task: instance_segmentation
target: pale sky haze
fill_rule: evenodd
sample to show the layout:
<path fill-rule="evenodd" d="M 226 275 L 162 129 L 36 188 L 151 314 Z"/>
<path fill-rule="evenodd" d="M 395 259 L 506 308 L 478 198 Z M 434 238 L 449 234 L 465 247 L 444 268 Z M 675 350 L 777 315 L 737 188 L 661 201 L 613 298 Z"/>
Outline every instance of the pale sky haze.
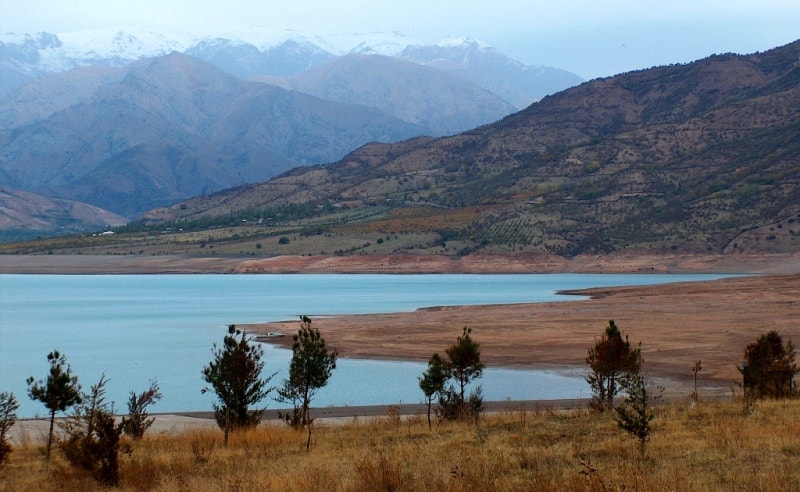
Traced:
<path fill-rule="evenodd" d="M 587 79 L 658 65 L 689 62 L 712 54 L 725 52 L 748 53 L 770 49 L 800 39 L 800 5 L 799 1 L 683 0 L 662 1 L 596 0 L 412 0 L 387 2 L 379 0 L 341 0 L 334 2 L 318 0 L 273 1 L 243 0 L 25 0 L 0 0 L 0 32 L 32 33 L 44 31 L 58 34 L 89 29 L 128 26 L 162 33 L 181 32 L 203 35 L 235 32 L 237 28 L 255 24 L 316 34 L 344 34 L 397 31 L 430 43 L 451 37 L 468 37 L 486 42 L 510 56 L 527 64 L 548 65 L 572 71 Z"/>

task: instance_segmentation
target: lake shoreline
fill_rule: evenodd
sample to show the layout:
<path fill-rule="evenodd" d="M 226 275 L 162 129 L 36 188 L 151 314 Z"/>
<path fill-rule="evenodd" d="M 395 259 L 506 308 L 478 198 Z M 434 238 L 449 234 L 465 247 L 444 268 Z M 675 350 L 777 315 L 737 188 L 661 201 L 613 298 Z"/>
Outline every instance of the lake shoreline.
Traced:
<path fill-rule="evenodd" d="M 98 255 L 24 255 L 0 254 L 0 273 L 13 274 L 151 274 L 334 273 L 349 274 L 366 273 L 409 274 L 432 273 L 450 274 L 455 273 L 494 274 L 515 273 L 787 273 L 800 272 L 800 254 L 790 255 L 704 255 L 688 254 L 682 255 L 632 254 L 582 255 L 568 258 L 554 255 L 534 254 L 477 254 L 460 257 L 402 254 L 343 256 L 280 256 L 260 258 L 256 257 L 178 256 Z"/>
<path fill-rule="evenodd" d="M 364 419 L 389 418 L 389 414 L 404 417 L 425 416 L 428 408 L 422 403 L 399 403 L 380 405 L 321 407 L 311 407 L 311 414 L 314 419 L 315 426 L 338 425 L 355 422 Z M 205 430 L 220 431 L 212 411 L 193 411 L 191 412 L 156 412 L 149 414 L 154 420 L 148 434 L 172 435 Z M 484 401 L 484 412 L 530 412 L 576 410 L 588 408 L 589 399 L 573 399 L 501 401 Z M 46 439 L 49 426 L 49 418 L 22 418 L 11 428 L 9 436 L 12 443 L 22 443 Z M 261 425 L 285 425 L 280 415 L 292 410 L 288 408 L 267 408 L 262 416 Z M 62 422 L 66 418 L 58 416 L 57 421 Z M 56 432 L 61 432 L 59 425 Z"/>

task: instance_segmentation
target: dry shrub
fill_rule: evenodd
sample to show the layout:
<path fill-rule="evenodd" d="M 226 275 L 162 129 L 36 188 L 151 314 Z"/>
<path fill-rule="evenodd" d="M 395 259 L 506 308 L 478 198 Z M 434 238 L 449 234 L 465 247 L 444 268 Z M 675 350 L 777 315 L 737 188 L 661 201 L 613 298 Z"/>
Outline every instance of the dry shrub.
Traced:
<path fill-rule="evenodd" d="M 212 438 L 210 439 L 205 436 L 197 436 L 191 440 L 191 449 L 196 463 L 201 464 L 205 464 L 209 462 L 213 454 L 216 444 L 215 440 Z"/>
<path fill-rule="evenodd" d="M 123 481 L 123 485 L 127 488 L 142 492 L 153 491 L 161 484 L 162 476 L 160 468 L 152 458 L 144 456 L 131 459 L 122 469 Z"/>
<path fill-rule="evenodd" d="M 58 461 L 52 461 L 47 467 L 44 475 L 49 483 L 43 483 L 44 490 L 50 490 L 52 485 L 58 484 L 58 487 L 53 489 L 63 488 L 65 490 L 94 490 L 100 487 L 90 472 L 84 469 L 72 466 L 60 460 Z"/>
<path fill-rule="evenodd" d="M 379 453 L 376 455 L 367 456 L 355 464 L 355 469 L 358 480 L 357 490 L 372 491 L 391 491 L 414 490 L 413 481 L 413 476 L 405 467 L 402 461 L 395 457 L 390 457 L 383 453 Z"/>
<path fill-rule="evenodd" d="M 298 484 L 296 490 L 321 491 L 335 491 L 341 489 L 341 485 L 342 475 L 340 471 L 327 466 L 323 464 L 312 464 L 309 466 L 304 467 L 302 472 L 292 479 L 292 483 Z"/>
<path fill-rule="evenodd" d="M 391 405 L 386 408 L 385 415 L 387 422 L 395 426 L 400 424 L 401 420 L 400 406 L 396 405 Z"/>

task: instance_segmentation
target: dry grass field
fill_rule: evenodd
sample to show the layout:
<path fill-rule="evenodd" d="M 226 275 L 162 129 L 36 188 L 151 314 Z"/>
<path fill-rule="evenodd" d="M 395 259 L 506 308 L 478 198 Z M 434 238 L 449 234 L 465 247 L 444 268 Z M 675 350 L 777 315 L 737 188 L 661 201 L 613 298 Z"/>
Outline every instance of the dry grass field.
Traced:
<path fill-rule="evenodd" d="M 741 402 L 704 403 L 694 406 L 678 404 L 656 408 L 655 426 L 644 460 L 640 457 L 636 441 L 618 429 L 610 415 L 591 414 L 582 409 L 560 412 L 536 407 L 485 415 L 478 424 L 445 422 L 429 431 L 424 415 L 400 419 L 394 415 L 335 424 L 317 423 L 311 452 L 305 452 L 305 434 L 282 426 L 268 425 L 232 435 L 229 445 L 224 448 L 220 430 L 191 431 L 147 436 L 141 441 L 132 443 L 132 453 L 121 458 L 121 491 L 247 491 L 256 490 L 305 491 L 578 491 L 635 490 L 640 491 L 799 490 L 800 471 L 800 401 L 770 401 L 757 403 L 754 412 L 747 415 Z M 8 463 L 0 469 L 0 489 L 17 491 L 102 490 L 101 486 L 66 463 L 57 451 L 49 463 L 44 462 L 39 443 L 30 442 L 15 448 Z"/>

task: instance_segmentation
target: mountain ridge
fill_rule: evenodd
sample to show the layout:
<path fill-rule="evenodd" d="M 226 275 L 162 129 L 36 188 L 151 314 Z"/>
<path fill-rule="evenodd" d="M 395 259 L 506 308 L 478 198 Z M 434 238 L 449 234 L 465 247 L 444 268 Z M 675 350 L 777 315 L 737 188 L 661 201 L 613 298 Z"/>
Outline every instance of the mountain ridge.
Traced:
<path fill-rule="evenodd" d="M 170 39 L 153 32 L 113 29 L 61 34 L 0 35 L 0 69 L 3 81 L 29 80 L 0 100 L 0 136 L 7 151 L 0 161 L 0 174 L 5 185 L 34 192 L 80 200 L 130 216 L 150 208 L 244 182 L 259 181 L 297 165 L 333 161 L 368 140 L 387 141 L 422 134 L 451 134 L 492 121 L 516 110 L 502 99 L 529 102 L 529 88 L 516 83 L 516 94 L 505 93 L 503 99 L 469 80 L 476 67 L 465 67 L 462 74 L 411 61 L 399 55 L 412 46 L 423 47 L 423 43 L 396 33 L 372 33 L 330 39 L 296 32 L 272 32 L 272 42 L 267 42 L 268 32 L 256 25 L 246 36 L 260 48 L 240 39 L 200 39 L 185 35 Z M 190 134 L 208 131 L 169 119 L 185 109 L 187 122 L 202 120 L 190 115 L 204 109 L 184 103 L 174 106 L 171 100 L 184 100 L 158 82 L 132 78 L 131 71 L 152 60 L 172 56 L 141 57 L 180 50 L 211 62 L 233 76 L 253 78 L 267 66 L 279 74 L 293 74 L 294 85 L 272 75 L 264 81 L 298 93 L 322 95 L 330 90 L 298 83 L 298 70 L 320 70 L 323 63 L 342 65 L 348 56 L 366 60 L 349 80 L 337 79 L 340 86 L 354 88 L 364 76 L 374 81 L 372 86 L 362 84 L 359 92 L 348 90 L 338 103 L 367 103 L 402 120 L 366 133 L 344 146 L 313 136 L 301 127 L 294 148 L 311 149 L 302 155 L 288 154 L 286 129 L 279 120 L 279 139 L 249 134 L 250 143 L 243 143 L 219 123 L 213 128 L 235 140 L 208 145 L 208 136 L 198 139 Z M 222 162 L 252 160 L 256 154 L 269 164 L 269 171 L 236 164 L 230 172 L 213 163 L 219 176 L 238 175 L 237 181 L 214 179 L 204 181 L 193 172 L 185 179 L 152 167 L 155 160 L 173 169 L 173 173 L 188 169 L 186 162 L 209 162 L 204 156 L 215 154 L 218 147 L 223 149 Z M 517 71 L 502 75 L 507 78 L 517 77 L 526 67 L 505 57 L 489 46 L 466 38 L 439 43 L 443 48 L 464 60 L 481 58 L 478 52 Z M 352 134 L 356 121 L 367 116 L 360 107 L 355 118 L 342 118 Z M 190 84 L 204 85 L 198 78 L 188 81 L 175 76 L 172 80 L 191 91 Z M 243 124 L 232 114 L 221 119 L 242 132 Z M 62 168 L 58 175 L 44 176 L 57 161 Z M 126 122 L 108 114 L 114 111 L 129 116 Z M 303 116 L 291 120 L 300 125 L 312 123 Z M 255 118 L 250 109 L 238 104 L 233 106 Z M 131 95 L 132 84 L 137 84 L 142 94 Z M 387 100 L 384 89 L 392 89 L 394 100 Z M 417 88 L 397 87 L 400 79 Z M 132 121 L 138 121 L 145 127 L 135 132 Z M 558 82 L 564 86 L 579 80 L 575 78 Z M 63 73 L 39 76 L 48 69 Z M 147 94 L 160 86 L 160 96 Z M 162 103 L 171 114 L 155 108 Z M 74 162 L 91 158 L 93 163 Z M 22 168 L 32 176 L 22 177 Z M 535 87 L 540 81 L 528 81 Z M 110 87 L 117 84 L 116 94 Z"/>
<path fill-rule="evenodd" d="M 271 214 L 313 203 L 349 225 L 332 222 L 310 207 L 301 221 L 307 228 L 324 222 L 320 233 L 427 234 L 427 242 L 411 250 L 514 251 L 577 255 L 634 249 L 651 252 L 678 251 L 727 253 L 797 251 L 800 247 L 800 168 L 795 157 L 800 151 L 800 68 L 800 41 L 765 52 L 748 55 L 722 54 L 686 64 L 659 67 L 595 80 L 542 99 L 524 110 L 487 125 L 454 136 L 361 147 L 333 165 L 297 169 L 265 183 L 196 198 L 171 209 L 151 211 L 145 221 L 187 223 L 234 215 L 252 219 L 260 211 Z M 355 225 L 357 215 L 376 218 Z M 376 249 L 373 242 L 364 252 Z"/>
<path fill-rule="evenodd" d="M 328 100 L 377 108 L 399 119 L 431 129 L 434 135 L 454 134 L 499 119 L 515 111 L 514 107 L 487 90 L 462 80 L 456 76 L 430 67 L 382 55 L 349 54 L 321 66 L 282 80 L 290 89 Z"/>
<path fill-rule="evenodd" d="M 80 66 L 91 65 L 123 66 L 138 59 L 164 56 L 175 50 L 214 63 L 228 72 L 243 78 L 259 75 L 289 76 L 318 66 L 336 57 L 352 54 L 375 54 L 403 58 L 402 53 L 410 47 L 441 46 L 453 50 L 457 49 L 451 38 L 429 46 L 419 40 L 397 32 L 387 33 L 378 32 L 340 36 L 326 36 L 260 26 L 250 26 L 237 32 L 201 36 L 189 34 L 173 34 L 169 37 L 151 31 L 122 27 L 56 34 L 49 33 L 0 35 L 0 71 L 4 76 L 0 85 L 0 97 L 24 82 L 47 73 L 63 72 Z M 460 44 L 464 52 L 485 51 L 498 59 L 511 60 L 486 44 L 461 37 Z M 573 85 L 581 81 L 580 77 L 565 71 L 559 71 L 558 88 L 564 88 L 566 83 Z M 474 83 L 480 84 L 479 78 L 469 78 Z"/>
<path fill-rule="evenodd" d="M 423 128 L 397 120 L 370 108 L 326 101 L 255 82 L 242 81 L 205 62 L 175 52 L 165 57 L 138 60 L 108 80 L 100 81 L 92 94 L 57 106 L 45 119 L 0 131 L 4 153 L 0 160 L 6 186 L 88 202 L 129 217 L 155 205 L 151 200 L 172 201 L 238 184 L 265 179 L 297 165 L 331 161 L 362 143 L 407 138 L 423 132 Z"/>

